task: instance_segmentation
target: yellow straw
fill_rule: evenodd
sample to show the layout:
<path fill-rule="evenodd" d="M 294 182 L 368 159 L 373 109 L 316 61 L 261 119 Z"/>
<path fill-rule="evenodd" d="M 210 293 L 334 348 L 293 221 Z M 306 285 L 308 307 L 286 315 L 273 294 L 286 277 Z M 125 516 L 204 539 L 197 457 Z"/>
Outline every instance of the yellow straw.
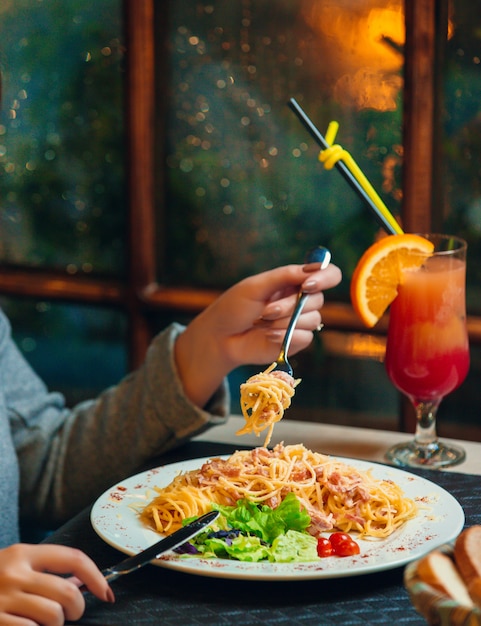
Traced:
<path fill-rule="evenodd" d="M 403 231 L 395 219 L 359 167 L 349 152 L 337 144 L 333 145 L 339 126 L 338 122 L 331 120 L 326 133 L 325 140 L 329 147 L 323 150 L 319 154 L 319 159 L 323 164 L 326 170 L 332 169 L 338 161 L 343 161 L 346 166 L 380 213 L 391 227 L 392 231 L 397 234 L 403 234 Z"/>

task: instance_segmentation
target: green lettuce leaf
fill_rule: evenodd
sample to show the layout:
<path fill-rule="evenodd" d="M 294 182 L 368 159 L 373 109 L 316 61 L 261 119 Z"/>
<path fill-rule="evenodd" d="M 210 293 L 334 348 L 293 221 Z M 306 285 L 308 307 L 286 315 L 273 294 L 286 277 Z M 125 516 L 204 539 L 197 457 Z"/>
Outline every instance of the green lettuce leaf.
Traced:
<path fill-rule="evenodd" d="M 265 560 L 282 563 L 293 562 L 305 562 L 318 560 L 317 549 L 317 540 L 306 532 L 311 520 L 307 512 L 301 509 L 300 502 L 294 494 L 289 493 L 276 509 L 245 500 L 239 500 L 236 506 L 213 505 L 214 509 L 219 510 L 221 514 L 215 522 L 205 531 L 193 539 L 191 543 L 197 553 L 186 551 L 183 556 L 201 556 L 207 558 L 224 558 L 250 562 L 256 562 Z"/>
<path fill-rule="evenodd" d="M 205 538 L 202 543 L 196 542 L 196 546 L 203 557 L 229 558 L 249 562 L 255 562 L 270 559 L 270 547 L 262 543 L 259 537 L 253 536 L 240 535 L 228 542 L 223 539 L 214 537 L 212 538 Z"/>
<path fill-rule="evenodd" d="M 317 539 L 311 535 L 293 530 L 288 530 L 284 535 L 280 535 L 274 540 L 270 550 L 269 561 L 284 563 L 289 562 L 306 562 L 315 561 L 319 559 L 317 552 Z"/>
<path fill-rule="evenodd" d="M 257 536 L 271 545 L 276 537 L 285 534 L 288 530 L 305 531 L 311 522 L 310 517 L 306 511 L 301 509 L 300 502 L 293 493 L 289 493 L 277 508 L 273 509 L 266 505 L 261 505 L 245 500 L 240 500 L 235 507 L 229 506 L 213 505 L 215 509 L 219 510 L 224 517 L 228 526 Z"/>

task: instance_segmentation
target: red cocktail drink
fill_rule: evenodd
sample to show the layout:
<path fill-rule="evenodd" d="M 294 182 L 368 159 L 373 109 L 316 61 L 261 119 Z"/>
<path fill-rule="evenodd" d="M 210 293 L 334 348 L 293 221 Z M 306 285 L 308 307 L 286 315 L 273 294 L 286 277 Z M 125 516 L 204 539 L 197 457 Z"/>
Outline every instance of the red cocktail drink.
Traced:
<path fill-rule="evenodd" d="M 395 386 L 410 398 L 416 411 L 417 423 L 414 441 L 396 446 L 387 452 L 387 458 L 398 465 L 441 467 L 461 462 L 465 457 L 463 450 L 441 443 L 436 436 L 436 412 L 442 398 L 458 387 L 464 380 L 468 372 L 470 363 L 465 304 L 466 243 L 459 238 L 442 235 L 422 235 L 435 244 L 433 254 L 427 257 L 420 268 L 403 272 L 397 296 L 391 305 L 385 364 L 387 373 Z"/>
<path fill-rule="evenodd" d="M 466 330 L 465 309 L 465 263 L 457 259 L 433 256 L 419 271 L 406 272 L 397 297 L 391 305 L 386 358 L 386 369 L 391 380 L 398 389 L 413 399 L 432 401 L 443 397 L 453 391 L 465 380 L 469 367 L 469 348 Z"/>

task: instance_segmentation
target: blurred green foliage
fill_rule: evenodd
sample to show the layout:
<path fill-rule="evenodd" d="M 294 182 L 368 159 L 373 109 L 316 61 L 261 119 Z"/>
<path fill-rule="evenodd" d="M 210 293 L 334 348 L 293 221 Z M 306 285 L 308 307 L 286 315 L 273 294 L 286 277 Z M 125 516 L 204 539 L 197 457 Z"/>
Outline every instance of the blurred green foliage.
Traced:
<path fill-rule="evenodd" d="M 124 153 L 124 58 L 122 4 L 120 0 L 105 0 L 93 3 L 88 0 L 16 0 L 3 2 L 0 11 L 1 56 L 0 67 L 3 77 L 3 93 L 0 117 L 0 209 L 0 259 L 5 263 L 47 267 L 75 273 L 79 272 L 122 276 L 125 271 L 125 232 L 127 217 Z"/>
<path fill-rule="evenodd" d="M 392 189 L 385 191 L 383 166 L 391 157 L 400 162 L 402 100 L 393 110 L 361 109 L 352 103 L 341 103 L 333 96 L 330 62 L 323 55 L 327 44 L 305 22 L 302 10 L 306 3 L 278 0 L 275 11 L 268 0 L 248 4 L 213 2 L 203 4 L 180 0 L 170 4 L 168 89 L 170 106 L 165 124 L 167 143 L 166 251 L 160 261 L 160 282 L 226 287 L 242 277 L 279 264 L 302 261 L 308 248 L 321 244 L 331 247 L 334 261 L 342 267 L 347 279 L 330 297 L 347 297 L 350 274 L 363 251 L 372 242 L 378 227 L 370 212 L 337 171 L 326 171 L 318 160 L 319 148 L 286 104 L 294 96 L 323 134 L 332 118 L 341 123 L 337 141 L 349 150 L 393 213 L 399 213 L 401 167 L 395 168 Z"/>

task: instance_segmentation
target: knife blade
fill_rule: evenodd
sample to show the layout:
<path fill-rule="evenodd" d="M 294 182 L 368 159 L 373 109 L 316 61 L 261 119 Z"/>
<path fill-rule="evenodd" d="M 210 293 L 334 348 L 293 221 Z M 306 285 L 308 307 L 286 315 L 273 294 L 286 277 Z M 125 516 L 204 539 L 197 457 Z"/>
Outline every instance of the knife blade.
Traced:
<path fill-rule="evenodd" d="M 122 575 L 127 574 L 144 566 L 167 551 L 172 550 L 181 545 L 198 534 L 214 521 L 219 515 L 219 511 L 211 511 L 201 516 L 196 520 L 184 526 L 172 534 L 162 539 L 148 548 L 133 556 L 127 558 L 116 564 L 101 571 L 107 581 L 112 582 Z"/>

